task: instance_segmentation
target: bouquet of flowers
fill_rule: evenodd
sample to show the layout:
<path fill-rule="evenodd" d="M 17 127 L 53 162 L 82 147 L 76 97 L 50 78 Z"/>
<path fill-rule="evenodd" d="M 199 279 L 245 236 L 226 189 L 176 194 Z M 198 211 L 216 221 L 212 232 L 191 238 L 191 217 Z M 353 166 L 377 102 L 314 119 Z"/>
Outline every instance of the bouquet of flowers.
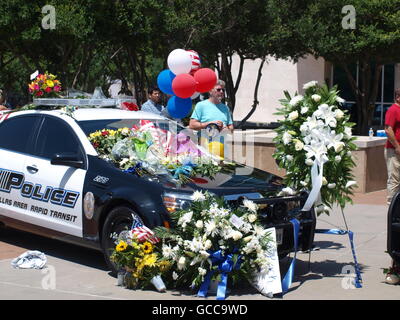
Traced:
<path fill-rule="evenodd" d="M 137 288 L 143 288 L 147 287 L 154 277 L 160 275 L 168 270 L 170 263 L 157 252 L 157 248 L 151 241 L 138 239 L 131 230 L 120 234 L 119 238 L 116 243 L 116 246 L 111 256 L 112 259 L 120 269 L 124 269 L 128 275 L 125 279 L 125 286 L 132 289 Z"/>
<path fill-rule="evenodd" d="M 154 129 L 150 130 L 140 130 L 140 128 L 121 128 L 117 130 L 111 130 L 105 129 L 94 132 L 89 135 L 89 140 L 102 158 L 113 161 L 120 169 L 136 173 L 140 175 L 145 173 L 156 174 L 170 174 L 172 178 L 183 184 L 190 182 L 192 178 L 198 175 L 212 178 L 223 169 L 230 172 L 236 165 L 228 161 L 223 161 L 219 163 L 210 156 L 193 151 L 193 147 L 190 148 L 170 149 L 176 152 L 165 155 L 165 148 L 159 147 L 159 144 L 153 135 L 157 135 Z"/>
<path fill-rule="evenodd" d="M 57 80 L 55 75 L 46 72 L 45 74 L 38 74 L 34 80 L 29 84 L 29 92 L 35 97 L 57 97 L 59 92 L 61 91 L 61 84 L 59 80 Z"/>
<path fill-rule="evenodd" d="M 352 202 L 350 197 L 353 193 L 353 187 L 357 184 L 351 171 L 355 165 L 351 152 L 358 149 L 353 142 L 356 138 L 352 136 L 352 128 L 354 124 L 349 121 L 350 116 L 339 107 L 345 101 L 338 96 L 337 88 L 328 89 L 327 85 L 319 86 L 315 80 L 304 85 L 305 92 L 304 96 L 296 94 L 293 98 L 285 91 L 286 99 L 280 100 L 283 107 L 279 109 L 277 115 L 281 115 L 285 118 L 280 121 L 280 127 L 276 129 L 277 135 L 274 140 L 276 144 L 276 151 L 274 157 L 280 167 L 286 169 L 285 183 L 294 190 L 311 189 L 317 178 L 317 166 L 322 176 L 322 185 L 320 190 L 321 202 L 316 209 L 317 213 L 328 212 L 334 203 L 338 203 L 343 209 L 347 202 Z"/>
<path fill-rule="evenodd" d="M 89 140 L 97 151 L 99 152 L 100 156 L 107 157 L 111 154 L 112 149 L 117 142 L 129 136 L 130 134 L 130 128 L 121 128 L 117 130 L 107 130 L 105 129 L 94 132 L 89 135 Z"/>
<path fill-rule="evenodd" d="M 266 252 L 269 248 L 270 234 L 260 225 L 257 214 L 258 206 L 250 200 L 244 200 L 243 205 L 232 209 L 223 199 L 197 191 L 192 195 L 193 202 L 189 209 L 171 212 L 171 217 L 175 224 L 173 230 L 159 227 L 154 230 L 157 237 L 163 239 L 161 251 L 164 257 L 170 261 L 172 273 L 170 280 L 175 287 L 184 286 L 197 287 L 214 279 L 220 279 L 226 289 L 228 276 L 235 282 L 245 279 L 251 281 L 252 277 L 259 272 L 270 270 L 270 261 Z"/>

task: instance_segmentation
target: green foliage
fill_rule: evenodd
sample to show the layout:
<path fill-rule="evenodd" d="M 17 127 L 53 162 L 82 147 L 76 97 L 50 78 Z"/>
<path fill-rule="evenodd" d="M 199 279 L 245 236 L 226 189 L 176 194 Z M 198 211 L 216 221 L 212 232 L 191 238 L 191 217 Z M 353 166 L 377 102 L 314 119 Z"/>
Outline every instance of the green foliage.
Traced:
<path fill-rule="evenodd" d="M 352 170 L 355 165 L 351 152 L 357 149 L 354 143 L 355 137 L 352 137 L 352 128 L 354 123 L 349 122 L 350 115 L 340 109 L 341 100 L 336 87 L 329 89 L 326 85 L 318 86 L 315 81 L 304 85 L 305 91 L 305 96 L 296 95 L 292 97 L 285 91 L 286 99 L 281 100 L 282 106 L 279 110 L 279 114 L 284 116 L 280 127 L 276 129 L 277 135 L 274 139 L 276 146 L 276 151 L 273 156 L 277 160 L 279 167 L 286 169 L 285 183 L 297 191 L 304 189 L 309 190 L 313 187 L 311 176 L 312 167 L 318 161 L 323 164 L 323 175 L 321 193 L 322 206 L 316 210 L 328 212 L 332 205 L 336 203 L 344 208 L 347 203 L 352 203 L 351 196 L 353 192 L 354 185 Z"/>

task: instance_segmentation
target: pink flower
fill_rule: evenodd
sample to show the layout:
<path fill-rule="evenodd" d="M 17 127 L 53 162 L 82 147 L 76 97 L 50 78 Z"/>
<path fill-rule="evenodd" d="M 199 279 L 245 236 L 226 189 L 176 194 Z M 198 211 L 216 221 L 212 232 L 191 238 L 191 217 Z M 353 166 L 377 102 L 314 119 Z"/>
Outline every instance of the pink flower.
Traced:
<path fill-rule="evenodd" d="M 56 85 L 57 86 L 53 86 L 55 87 L 53 88 L 55 92 L 59 92 L 61 89 L 61 87 Z"/>

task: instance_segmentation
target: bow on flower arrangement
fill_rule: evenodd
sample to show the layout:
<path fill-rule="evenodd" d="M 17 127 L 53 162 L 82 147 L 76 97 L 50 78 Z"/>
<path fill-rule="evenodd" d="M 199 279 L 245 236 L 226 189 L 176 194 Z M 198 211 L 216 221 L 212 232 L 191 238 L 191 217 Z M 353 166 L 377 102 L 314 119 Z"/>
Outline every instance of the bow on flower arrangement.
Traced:
<path fill-rule="evenodd" d="M 30 83 L 28 87 L 30 92 L 33 96 L 38 98 L 41 97 L 47 98 L 48 97 L 58 97 L 61 90 L 61 84 L 59 80 L 57 80 L 55 75 L 46 72 L 45 74 L 38 74 L 34 80 Z"/>
<path fill-rule="evenodd" d="M 162 248 L 162 254 L 170 263 L 172 272 L 169 279 L 165 278 L 173 287 L 190 286 L 200 288 L 198 296 L 206 296 L 209 285 L 211 280 L 219 280 L 217 299 L 225 299 L 227 284 L 235 284 L 241 280 L 252 281 L 253 275 L 270 270 L 271 262 L 269 255 L 271 237 L 269 232 L 261 226 L 257 214 L 258 206 L 250 200 L 244 200 L 243 205 L 238 207 L 230 207 L 223 199 L 209 194 L 196 191 L 192 197 L 193 202 L 187 210 L 178 210 L 170 214 L 174 224 L 174 229 L 159 227 L 154 230 L 157 237 L 163 239 Z M 233 281 L 228 283 L 228 278 Z"/>
<path fill-rule="evenodd" d="M 305 84 L 303 88 L 305 91 L 304 96 L 296 94 L 293 98 L 285 91 L 286 99 L 280 100 L 283 107 L 279 109 L 277 115 L 283 116 L 283 120 L 279 120 L 280 126 L 276 129 L 277 135 L 274 139 L 276 146 L 276 151 L 273 156 L 277 161 L 279 167 L 286 169 L 285 183 L 290 187 L 296 190 L 306 189 L 311 190 L 308 206 L 317 205 L 316 209 L 317 213 L 328 212 L 334 203 L 338 203 L 343 210 L 347 202 L 352 202 L 350 197 L 353 193 L 353 189 L 356 184 L 351 170 L 355 165 L 351 152 L 358 149 L 353 142 L 356 138 L 352 136 L 352 128 L 354 124 L 349 121 L 350 115 L 339 107 L 345 101 L 338 94 L 336 86 L 330 89 L 325 85 L 319 86 L 315 80 Z"/>

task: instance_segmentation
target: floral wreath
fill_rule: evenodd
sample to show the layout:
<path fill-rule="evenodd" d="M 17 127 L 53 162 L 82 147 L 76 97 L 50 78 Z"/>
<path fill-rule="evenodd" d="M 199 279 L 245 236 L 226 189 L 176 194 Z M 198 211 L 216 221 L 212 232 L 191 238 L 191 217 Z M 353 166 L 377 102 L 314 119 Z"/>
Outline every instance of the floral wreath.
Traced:
<path fill-rule="evenodd" d="M 287 91 L 283 92 L 287 98 L 280 100 L 283 108 L 278 109 L 277 115 L 282 115 L 285 119 L 278 121 L 281 125 L 276 129 L 277 135 L 274 139 L 276 150 L 273 156 L 280 167 L 286 169 L 285 183 L 295 190 L 308 189 L 317 188 L 316 209 L 317 213 L 324 212 L 328 213 L 333 204 L 337 202 L 343 210 L 347 202 L 352 203 L 351 197 L 355 183 L 352 169 L 355 165 L 351 152 L 358 148 L 353 142 L 357 139 L 352 136 L 352 128 L 355 124 L 349 121 L 350 115 L 339 107 L 345 100 L 338 96 L 337 86 L 330 89 L 325 85 L 321 86 L 314 80 L 303 85 L 305 91 L 304 96 L 296 94 L 293 98 Z M 320 185 L 318 185 L 318 175 L 320 179 Z"/>

